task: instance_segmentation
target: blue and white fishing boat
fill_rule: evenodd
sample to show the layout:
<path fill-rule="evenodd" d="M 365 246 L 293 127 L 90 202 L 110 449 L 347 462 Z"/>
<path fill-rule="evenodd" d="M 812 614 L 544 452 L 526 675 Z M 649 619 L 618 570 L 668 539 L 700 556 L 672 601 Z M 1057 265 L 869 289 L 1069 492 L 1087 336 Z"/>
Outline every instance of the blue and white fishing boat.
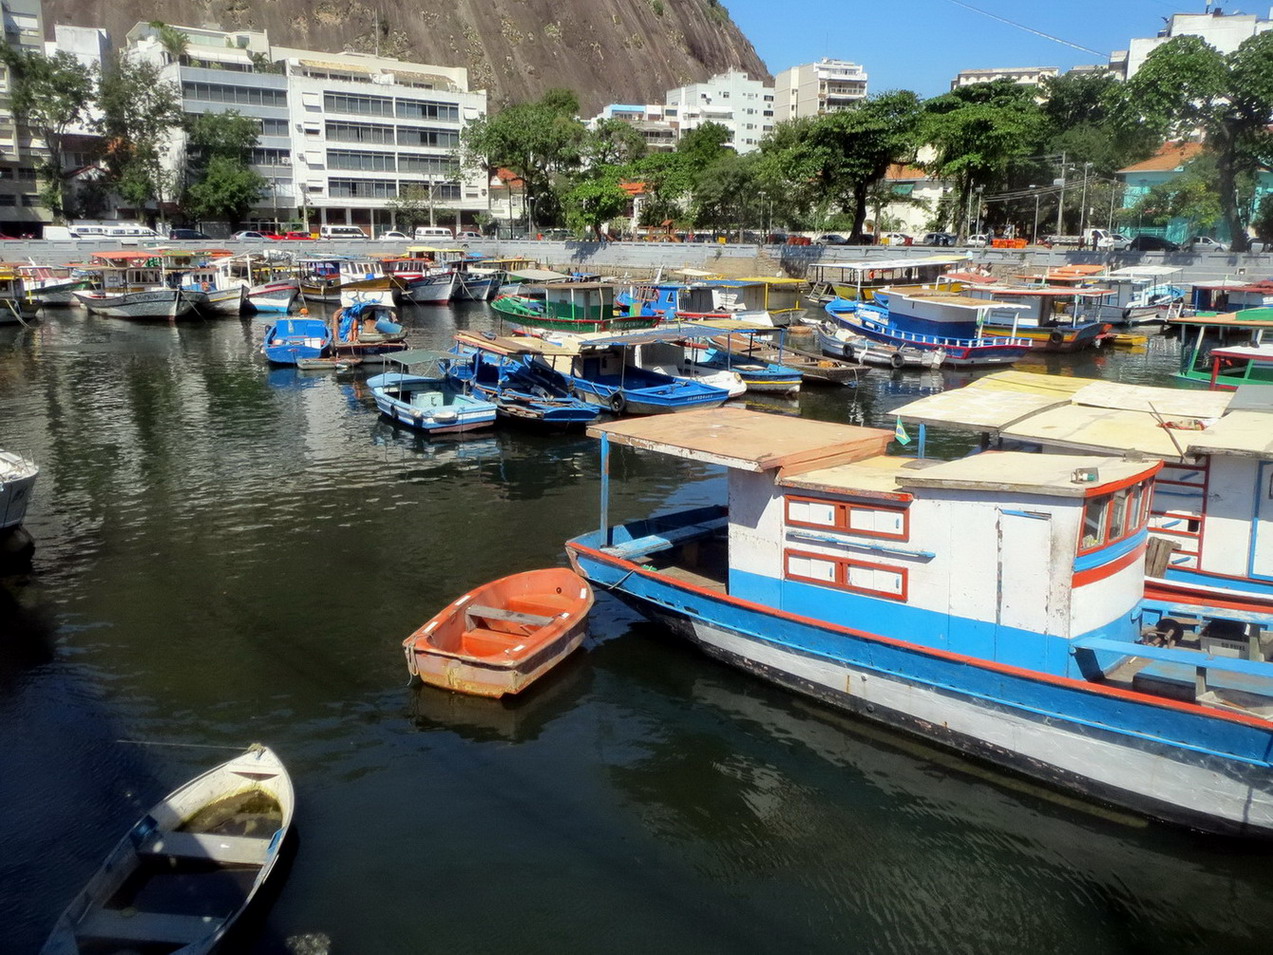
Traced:
<path fill-rule="evenodd" d="M 447 374 L 463 388 L 496 404 L 498 416 L 511 422 L 557 431 L 574 429 L 590 424 L 600 416 L 602 410 L 573 396 L 568 379 L 543 361 L 536 341 L 528 338 L 488 337 L 460 332 L 452 351 L 457 357 L 447 365 Z"/>
<path fill-rule="evenodd" d="M 612 422 L 589 429 L 602 440 L 602 527 L 567 542 L 569 560 L 585 578 L 722 660 L 802 693 L 1090 798 L 1205 830 L 1244 836 L 1273 837 L 1273 663 L 1223 656 L 1177 620 L 1144 626 L 1145 552 L 1152 486 L 1162 462 L 1090 455 L 990 452 L 914 468 L 914 460 L 882 455 L 895 433 L 729 408 L 706 414 Z M 706 488 L 721 484 L 720 502 L 609 527 L 609 451 L 616 444 L 702 464 Z M 1250 622 L 1237 612 L 1228 624 L 1250 636 Z M 706 481 L 723 468 L 726 482 Z"/>
<path fill-rule="evenodd" d="M 865 337 L 897 347 L 943 352 L 943 366 L 968 367 L 1013 364 L 1031 348 L 1029 340 L 1013 335 L 983 334 L 983 325 L 990 314 L 1018 314 L 1025 306 L 982 300 L 943 291 L 876 289 L 871 303 L 859 300 L 835 299 L 825 305 L 825 311 L 835 323 Z"/>
<path fill-rule="evenodd" d="M 799 391 L 803 374 L 797 369 L 775 362 L 768 361 L 754 355 L 732 351 L 714 344 L 710 344 L 705 347 L 690 350 L 688 357 L 693 366 L 704 371 L 726 371 L 739 375 L 747 391 L 792 395 Z"/>
<path fill-rule="evenodd" d="M 262 346 L 262 352 L 271 364 L 296 366 L 301 360 L 331 357 L 332 351 L 332 335 L 330 327 L 322 319 L 302 318 L 281 318 L 266 326 Z"/>
<path fill-rule="evenodd" d="M 332 348 L 337 355 L 361 357 L 378 356 L 407 349 L 406 332 L 403 326 L 397 321 L 398 315 L 393 307 L 376 301 L 366 301 L 347 306 L 336 311 L 332 318 Z"/>
<path fill-rule="evenodd" d="M 644 415 L 673 413 L 720 406 L 731 397 L 729 390 L 706 383 L 694 376 L 679 376 L 639 365 L 634 355 L 637 348 L 680 339 L 693 331 L 678 327 L 615 334 L 547 335 L 541 345 L 544 360 L 569 379 L 573 393 L 583 400 L 618 414 Z"/>
<path fill-rule="evenodd" d="M 380 412 L 394 421 L 430 435 L 464 432 L 494 425 L 497 413 L 496 404 L 471 394 L 449 378 L 446 372 L 447 365 L 455 356 L 449 353 L 421 349 L 402 352 L 386 358 L 405 369 L 373 376 L 366 381 Z M 410 373 L 411 367 L 424 368 L 425 374 Z"/>

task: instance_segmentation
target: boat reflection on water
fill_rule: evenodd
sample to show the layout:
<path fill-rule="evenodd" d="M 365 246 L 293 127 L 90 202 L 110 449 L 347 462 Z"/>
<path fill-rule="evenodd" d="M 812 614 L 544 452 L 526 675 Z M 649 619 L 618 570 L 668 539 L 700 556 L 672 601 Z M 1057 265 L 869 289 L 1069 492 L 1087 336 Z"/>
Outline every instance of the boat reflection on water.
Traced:
<path fill-rule="evenodd" d="M 594 676 L 589 650 L 592 638 L 588 637 L 580 650 L 568 656 L 521 694 L 496 698 L 473 696 L 418 683 L 410 689 L 409 710 L 413 726 L 424 732 L 449 731 L 471 742 L 501 741 L 518 743 L 535 740 L 558 718 L 571 712 L 591 692 Z"/>

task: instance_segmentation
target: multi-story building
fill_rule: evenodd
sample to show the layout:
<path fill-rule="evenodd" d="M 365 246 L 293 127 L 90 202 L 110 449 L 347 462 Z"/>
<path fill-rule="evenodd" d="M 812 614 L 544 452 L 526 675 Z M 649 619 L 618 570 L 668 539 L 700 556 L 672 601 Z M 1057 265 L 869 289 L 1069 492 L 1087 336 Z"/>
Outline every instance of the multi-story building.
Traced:
<path fill-rule="evenodd" d="M 374 235 L 397 225 L 390 201 L 414 188 L 433 210 L 438 224 L 460 223 L 486 211 L 488 182 L 461 169 L 458 153 L 462 128 L 486 114 L 486 91 L 468 91 L 466 69 L 417 64 L 361 53 L 326 53 L 272 46 L 266 33 L 174 27 L 187 38 L 185 52 L 173 57 L 156 29 L 140 22 L 128 35 L 129 51 L 163 64 L 166 76 L 181 85 L 185 111 L 194 114 L 235 109 L 260 121 L 261 131 L 252 166 L 270 183 L 251 224 L 268 226 L 299 219 L 309 231 L 326 224 L 355 224 Z M 184 152 L 184 143 L 177 133 L 170 154 L 175 168 Z"/>
<path fill-rule="evenodd" d="M 756 150 L 763 136 L 772 130 L 774 123 L 774 89 L 750 78 L 745 72 L 731 71 L 713 76 L 705 82 L 688 85 L 667 91 L 664 119 L 677 124 L 680 135 L 711 121 L 724 126 L 731 132 L 728 144 L 740 154 Z"/>
<path fill-rule="evenodd" d="M 679 127 L 675 119 L 675 110 L 672 111 L 672 119 L 668 118 L 667 112 L 668 108 L 659 104 L 629 105 L 621 104 L 612 104 L 607 106 L 589 122 L 589 126 L 594 129 L 600 120 L 616 120 L 630 124 L 642 134 L 648 150 L 652 152 L 665 152 L 674 150 L 679 138 Z"/>
<path fill-rule="evenodd" d="M 40 235 L 43 224 L 51 221 L 51 216 L 38 195 L 37 171 L 43 144 L 33 138 L 30 131 L 16 121 L 11 106 L 12 78 L 7 67 L 0 61 L 0 233 L 11 236 Z M 0 15 L 3 19 L 4 41 L 7 45 L 33 52 L 44 52 L 43 21 L 40 0 L 0 0 Z"/>
<path fill-rule="evenodd" d="M 1204 13 L 1188 14 L 1176 14 L 1170 17 L 1165 28 L 1152 38 L 1132 38 L 1126 51 L 1116 51 L 1110 58 L 1110 69 L 1125 79 L 1135 75 L 1153 50 L 1174 37 L 1186 35 L 1198 36 L 1221 53 L 1235 52 L 1242 42 L 1257 34 L 1273 29 L 1273 20 L 1253 14 L 1225 14 L 1218 8 Z"/>
<path fill-rule="evenodd" d="M 868 74 L 862 66 L 848 61 L 825 58 L 817 62 L 793 67 L 778 74 L 775 80 L 775 120 L 781 121 L 833 112 L 849 107 L 868 96 Z"/>
<path fill-rule="evenodd" d="M 1009 80 L 1020 85 L 1040 86 L 1045 79 L 1058 77 L 1060 70 L 1056 67 L 1016 67 L 1008 68 L 973 69 L 960 71 L 951 82 L 951 90 L 970 85 L 993 82 L 999 80 Z"/>

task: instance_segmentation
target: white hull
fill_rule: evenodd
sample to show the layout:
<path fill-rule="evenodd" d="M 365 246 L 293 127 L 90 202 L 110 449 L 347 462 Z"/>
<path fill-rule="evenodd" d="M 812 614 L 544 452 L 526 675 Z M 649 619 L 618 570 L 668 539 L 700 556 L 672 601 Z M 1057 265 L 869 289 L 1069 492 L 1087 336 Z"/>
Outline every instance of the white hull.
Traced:
<path fill-rule="evenodd" d="M 177 318 L 188 314 L 205 295 L 176 289 L 157 289 L 116 295 L 96 292 L 75 292 L 77 300 L 92 313 L 113 317 L 130 319 L 151 318 Z"/>
<path fill-rule="evenodd" d="M 449 301 L 453 296 L 456 284 L 456 277 L 454 272 L 438 281 L 432 281 L 426 284 L 411 285 L 403 291 L 401 296 L 403 300 L 416 304 L 443 304 Z"/>
<path fill-rule="evenodd" d="M 1273 787 L 1257 772 L 1247 778 L 1201 756 L 1195 760 L 1183 749 L 1146 741 L 1131 746 L 1126 737 L 1055 714 L 1033 714 L 953 690 L 946 691 L 881 670 L 868 669 L 794 651 L 756 637 L 745 636 L 702 620 L 662 613 L 647 604 L 641 608 L 716 657 L 872 719 L 922 729 L 924 734 L 970 753 L 986 756 L 1050 781 L 1061 782 L 1126 805 L 1140 805 L 1165 818 L 1220 820 L 1237 830 L 1273 833 Z"/>
<path fill-rule="evenodd" d="M 200 312 L 204 314 L 228 315 L 235 316 L 240 315 L 246 300 L 246 288 L 241 285 L 231 289 L 217 290 L 206 292 L 207 300 L 198 306 Z"/>
<path fill-rule="evenodd" d="M 247 308 L 258 312 L 285 313 L 289 311 L 299 294 L 299 284 L 293 283 L 270 283 L 249 288 L 247 294 Z"/>
<path fill-rule="evenodd" d="M 0 531 L 21 525 L 25 517 L 39 469 L 35 463 L 13 452 L 0 451 Z"/>
<path fill-rule="evenodd" d="M 341 290 L 339 297 L 341 307 L 348 307 L 355 304 L 370 302 L 393 307 L 394 303 L 392 287 L 383 289 L 367 289 Z"/>

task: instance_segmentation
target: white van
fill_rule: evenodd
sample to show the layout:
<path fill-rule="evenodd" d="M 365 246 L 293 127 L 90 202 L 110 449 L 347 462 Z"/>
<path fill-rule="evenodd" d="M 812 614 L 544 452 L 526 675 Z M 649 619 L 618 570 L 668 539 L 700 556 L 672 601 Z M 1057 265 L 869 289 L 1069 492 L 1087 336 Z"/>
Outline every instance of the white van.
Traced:
<path fill-rule="evenodd" d="M 359 226 L 349 225 L 323 225 L 320 229 L 320 238 L 327 239 L 367 239 L 367 235 Z"/>
<path fill-rule="evenodd" d="M 425 240 L 443 238 L 450 240 L 454 237 L 450 228 L 435 226 L 418 226 L 414 229 L 413 238 L 417 240 Z"/>

